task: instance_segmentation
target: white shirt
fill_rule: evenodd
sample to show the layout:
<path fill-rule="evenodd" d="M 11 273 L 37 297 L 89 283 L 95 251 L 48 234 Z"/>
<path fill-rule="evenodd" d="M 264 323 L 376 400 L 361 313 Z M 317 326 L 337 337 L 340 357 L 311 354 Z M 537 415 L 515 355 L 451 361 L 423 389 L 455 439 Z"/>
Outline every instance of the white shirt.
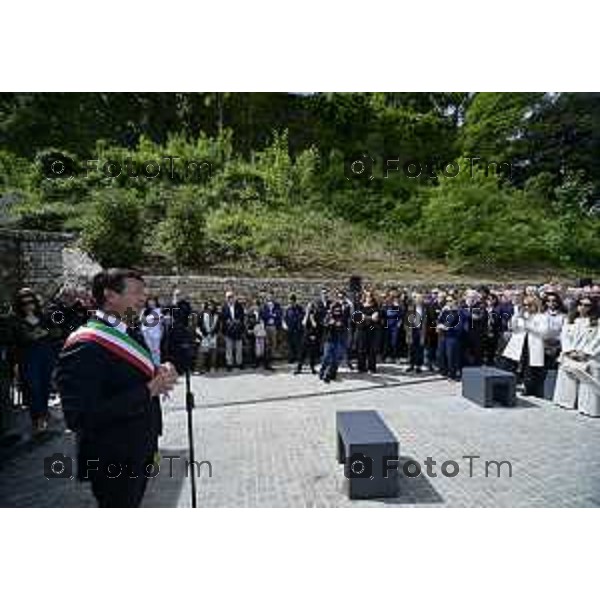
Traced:
<path fill-rule="evenodd" d="M 553 312 L 547 310 L 546 314 L 548 321 L 548 333 L 547 337 L 550 339 L 556 340 L 560 339 L 560 335 L 563 325 L 565 321 L 565 316 L 561 313 L 557 311 Z"/>

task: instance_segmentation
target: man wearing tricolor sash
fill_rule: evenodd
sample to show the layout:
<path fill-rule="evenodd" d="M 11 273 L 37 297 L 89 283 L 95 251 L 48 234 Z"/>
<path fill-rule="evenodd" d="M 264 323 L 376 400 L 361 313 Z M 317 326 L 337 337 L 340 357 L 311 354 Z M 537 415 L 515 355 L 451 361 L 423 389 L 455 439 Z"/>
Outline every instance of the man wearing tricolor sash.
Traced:
<path fill-rule="evenodd" d="M 153 463 L 162 426 L 159 396 L 171 390 L 178 376 L 170 363 L 156 366 L 140 331 L 126 324 L 125 316 L 138 315 L 144 307 L 146 296 L 143 278 L 136 270 L 110 269 L 95 275 L 91 290 L 98 308 L 87 323 L 72 333 L 66 341 L 58 362 L 56 379 L 67 426 L 76 432 L 78 443 L 78 479 L 91 482 L 92 490 L 100 507 L 138 507 L 142 501 L 148 477 L 153 475 Z"/>

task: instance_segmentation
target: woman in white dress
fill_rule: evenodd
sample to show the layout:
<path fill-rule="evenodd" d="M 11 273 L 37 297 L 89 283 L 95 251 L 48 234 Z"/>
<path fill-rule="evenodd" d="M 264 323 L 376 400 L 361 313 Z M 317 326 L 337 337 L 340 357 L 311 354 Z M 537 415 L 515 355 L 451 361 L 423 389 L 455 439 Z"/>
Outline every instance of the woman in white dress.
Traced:
<path fill-rule="evenodd" d="M 578 302 L 575 313 L 572 313 L 561 331 L 561 345 L 562 349 L 559 361 L 560 365 L 553 399 L 556 404 L 564 408 L 572 409 L 581 408 L 582 392 L 585 388 L 585 398 L 584 407 L 593 402 L 593 382 L 588 381 L 595 361 L 597 365 L 600 348 L 594 348 L 598 345 L 598 329 L 597 318 L 593 313 L 593 304 L 591 298 L 584 296 Z"/>

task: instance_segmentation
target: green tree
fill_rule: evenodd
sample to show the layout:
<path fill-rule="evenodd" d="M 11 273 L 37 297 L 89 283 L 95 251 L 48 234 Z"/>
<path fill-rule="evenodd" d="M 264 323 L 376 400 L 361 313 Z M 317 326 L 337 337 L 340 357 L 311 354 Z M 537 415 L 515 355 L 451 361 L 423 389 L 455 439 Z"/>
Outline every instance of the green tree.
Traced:
<path fill-rule="evenodd" d="M 85 221 L 82 233 L 82 247 L 104 267 L 120 266 L 124 267 L 139 266 L 143 256 L 144 233 L 142 216 L 139 199 L 134 191 L 116 188 L 95 191 L 93 195 L 94 209 Z"/>
<path fill-rule="evenodd" d="M 465 114 L 465 120 L 462 132 L 462 149 L 466 156 L 473 157 L 480 157 L 486 161 L 512 161 L 515 155 L 519 154 L 523 139 L 529 123 L 542 105 L 546 94 L 538 92 L 530 93 L 482 92 L 474 95 Z"/>
<path fill-rule="evenodd" d="M 198 267 L 206 262 L 206 204 L 200 190 L 190 186 L 183 186 L 169 191 L 167 199 L 167 212 L 166 219 L 160 225 L 159 235 L 165 250 L 178 266 L 189 267 Z"/>

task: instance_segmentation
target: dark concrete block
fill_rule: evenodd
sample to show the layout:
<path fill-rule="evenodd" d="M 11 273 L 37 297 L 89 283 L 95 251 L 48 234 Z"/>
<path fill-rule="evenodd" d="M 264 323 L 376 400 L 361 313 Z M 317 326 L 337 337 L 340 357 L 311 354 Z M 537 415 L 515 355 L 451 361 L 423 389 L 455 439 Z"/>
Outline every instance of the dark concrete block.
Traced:
<path fill-rule="evenodd" d="M 514 406 L 516 403 L 516 377 L 513 373 L 491 367 L 471 367 L 462 369 L 462 395 L 484 407 L 492 407 L 496 402 L 507 406 Z"/>
<path fill-rule="evenodd" d="M 399 443 L 395 434 L 391 431 L 377 411 L 367 410 L 365 411 L 345 411 L 336 413 L 337 445 L 337 457 L 339 462 L 344 464 L 344 472 L 348 480 L 348 490 L 350 499 L 385 497 L 395 497 L 399 492 Z"/>

